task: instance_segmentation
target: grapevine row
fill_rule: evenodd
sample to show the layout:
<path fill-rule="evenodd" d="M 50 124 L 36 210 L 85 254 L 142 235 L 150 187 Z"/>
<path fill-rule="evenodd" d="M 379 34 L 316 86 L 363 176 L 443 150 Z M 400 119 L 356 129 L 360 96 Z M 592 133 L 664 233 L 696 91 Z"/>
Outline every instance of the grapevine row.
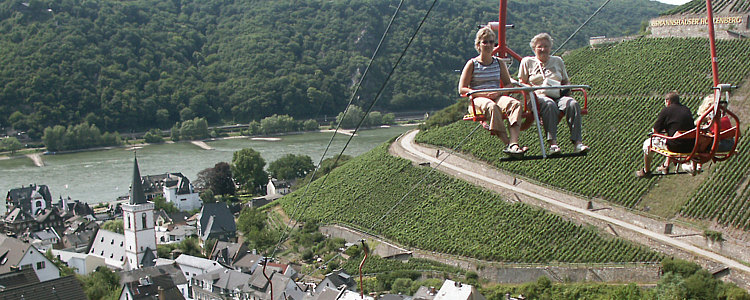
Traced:
<path fill-rule="evenodd" d="M 677 90 L 683 94 L 698 95 L 705 95 L 711 92 L 712 80 L 708 40 L 699 38 L 660 38 L 642 38 L 613 45 L 600 49 L 579 49 L 564 57 L 573 83 L 591 85 L 593 95 L 621 95 L 625 96 L 663 94 L 672 90 Z M 718 64 L 721 83 L 740 84 L 750 72 L 750 40 L 742 39 L 717 41 Z"/>
<path fill-rule="evenodd" d="M 504 144 L 483 132 L 475 135 L 460 151 L 470 154 L 479 159 L 493 164 L 509 172 L 518 174 L 542 183 L 593 198 L 599 198 L 628 207 L 635 208 L 642 197 L 659 179 L 636 179 L 631 173 L 642 166 L 641 144 L 663 105 L 662 95 L 676 89 L 683 94 L 682 102 L 695 112 L 703 96 L 710 93 L 711 79 L 707 39 L 657 39 L 644 38 L 609 46 L 603 49 L 580 49 L 564 57 L 573 83 L 588 84 L 592 86 L 589 102 L 589 114 L 584 117 L 583 131 L 584 141 L 593 148 L 587 157 L 552 160 L 499 163 Z M 750 173 L 750 158 L 746 154 L 749 146 L 743 143 L 738 146 L 738 155 L 728 161 L 716 165 L 716 169 L 681 209 L 680 214 L 688 218 L 705 219 L 746 230 L 750 230 Z M 721 82 L 742 85 L 750 72 L 750 40 L 724 40 L 718 42 Z M 457 144 L 475 125 L 469 122 L 460 122 L 421 133 L 416 137 L 418 142 L 450 147 Z M 530 155 L 540 154 L 537 133 L 532 129 L 522 134 L 521 143 L 532 147 Z M 560 122 L 559 137 L 564 152 L 573 151 L 572 146 L 564 142 L 569 134 L 564 122 Z M 659 157 L 654 165 L 664 161 Z"/>
<path fill-rule="evenodd" d="M 504 146 L 500 140 L 483 132 L 475 133 L 468 142 L 463 145 L 460 150 L 479 159 L 493 164 L 509 172 L 518 174 L 536 181 L 593 198 L 601 198 L 628 207 L 635 206 L 643 193 L 647 191 L 655 179 L 647 180 L 634 177 L 632 173 L 643 165 L 641 146 L 663 102 L 661 97 L 590 97 L 589 102 L 590 114 L 584 117 L 583 131 L 584 141 L 594 149 L 585 157 L 560 159 L 505 162 L 501 162 L 497 159 L 503 156 Z M 417 135 L 416 142 L 442 146 L 450 148 L 457 144 L 474 128 L 475 124 L 462 121 L 451 125 L 423 132 Z M 527 155 L 541 155 L 537 132 L 533 128 L 524 132 L 521 137 L 522 144 L 527 145 L 531 148 Z M 564 153 L 573 151 L 573 144 L 562 142 L 568 140 L 569 132 L 563 120 L 558 129 L 559 140 Z M 690 107 L 697 107 L 700 101 L 699 97 L 685 97 L 683 102 Z"/>
<path fill-rule="evenodd" d="M 411 247 L 486 260 L 531 263 L 565 262 L 570 263 L 642 262 L 658 260 L 659 256 L 647 249 L 619 239 L 605 238 L 592 229 L 575 224 L 561 217 L 521 203 L 512 204 L 504 200 L 498 195 L 437 172 L 430 173 L 423 183 L 400 204 L 395 204 L 430 170 L 413 166 L 409 161 L 388 155 L 387 145 L 383 145 L 361 156 L 332 172 L 313 203 L 303 201 L 306 212 L 302 219 L 323 222 L 340 222 L 361 229 L 368 230 Z M 302 192 L 295 192 L 281 199 L 283 208 L 292 212 Z M 317 191 L 320 182 L 316 180 L 310 188 Z M 395 209 L 382 220 L 383 214 L 395 205 Z"/>
<path fill-rule="evenodd" d="M 750 190 L 747 183 L 750 172 L 748 168 L 750 164 L 750 155 L 738 155 L 735 159 L 718 164 L 708 180 L 703 183 L 690 200 L 681 209 L 681 215 L 691 218 L 712 220 L 727 226 L 734 226 L 746 230 L 750 230 Z M 743 139 L 737 149 L 738 153 L 747 153 L 750 149 L 750 143 Z"/>

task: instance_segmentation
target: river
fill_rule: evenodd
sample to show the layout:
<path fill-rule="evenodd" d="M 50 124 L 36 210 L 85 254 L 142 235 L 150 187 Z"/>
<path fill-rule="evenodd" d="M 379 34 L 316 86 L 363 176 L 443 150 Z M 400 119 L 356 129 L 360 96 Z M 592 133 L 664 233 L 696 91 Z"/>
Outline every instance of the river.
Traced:
<path fill-rule="evenodd" d="M 61 196 L 93 204 L 114 201 L 119 196 L 126 195 L 132 180 L 133 151 L 125 148 L 43 156 L 44 167 L 37 167 L 32 160 L 24 156 L 0 161 L 0 191 L 5 194 L 11 189 L 31 184 L 48 185 L 55 203 Z M 244 148 L 252 148 L 260 153 L 267 165 L 286 154 L 301 154 L 310 156 L 315 164 L 318 163 L 331 137 L 332 132 L 310 132 L 308 133 L 278 136 L 267 140 L 253 140 L 249 138 L 219 139 L 205 143 L 214 150 L 207 150 L 188 142 L 147 145 L 137 150 L 141 175 L 154 175 L 169 172 L 182 173 L 192 181 L 196 179 L 197 173 L 220 162 L 231 162 L 233 153 Z M 405 126 L 392 126 L 394 127 L 362 130 L 351 141 L 344 154 L 354 156 L 364 153 L 413 127 Z M 339 153 L 350 136 L 338 133 L 325 158 Z M 0 212 L 5 212 L 5 201 L 0 201 Z"/>

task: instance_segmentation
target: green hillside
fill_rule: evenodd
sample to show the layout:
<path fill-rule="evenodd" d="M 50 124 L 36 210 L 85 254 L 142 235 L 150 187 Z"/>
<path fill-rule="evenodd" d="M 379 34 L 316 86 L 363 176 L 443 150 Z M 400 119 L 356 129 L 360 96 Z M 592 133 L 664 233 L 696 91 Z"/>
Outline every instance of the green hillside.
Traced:
<path fill-rule="evenodd" d="M 718 12 L 733 13 L 741 13 L 750 11 L 750 0 L 714 0 L 712 3 L 712 7 L 715 14 Z M 707 9 L 705 0 L 693 0 L 685 4 L 676 7 L 661 14 L 663 15 L 688 14 L 706 14 Z"/>
<path fill-rule="evenodd" d="M 644 39 L 615 44 L 601 50 L 579 49 L 564 57 L 573 83 L 592 85 L 592 92 L 589 101 L 589 114 L 584 117 L 584 141 L 594 149 L 585 157 L 539 161 L 498 162 L 503 147 L 497 139 L 483 132 L 473 135 L 461 150 L 507 171 L 527 177 L 536 181 L 588 197 L 602 199 L 630 208 L 645 209 L 638 205 L 643 196 L 651 191 L 662 180 L 680 180 L 657 177 L 638 179 L 632 173 L 643 165 L 640 147 L 658 112 L 663 107 L 662 94 L 675 89 L 684 94 L 683 102 L 695 112 L 701 99 L 710 92 L 711 80 L 707 39 Z M 694 194 L 680 196 L 680 215 L 748 229 L 750 193 L 745 183 L 750 165 L 744 154 L 748 146 L 745 138 L 739 146 L 740 155 L 730 161 L 718 164 Z M 740 85 L 746 81 L 750 72 L 750 40 L 718 41 L 720 78 L 722 82 Z M 429 130 L 419 134 L 416 141 L 453 148 L 477 125 L 461 121 L 444 127 Z M 538 137 L 533 129 L 523 133 L 522 142 L 532 147 L 531 154 L 539 154 Z M 563 121 L 560 126 L 560 141 L 567 141 L 568 131 Z M 570 144 L 562 142 L 563 152 L 573 151 Z M 733 102 L 735 108 L 747 107 L 743 103 Z M 680 195 L 684 191 L 671 191 Z"/>
<path fill-rule="evenodd" d="M 247 122 L 276 114 L 286 114 L 299 119 L 333 116 L 342 110 L 395 10 L 398 1 L 184 0 L 163 1 L 147 0 L 36 0 L 32 1 L 0 0 L 0 127 L 27 131 L 34 137 L 39 137 L 46 126 L 78 124 L 86 121 L 105 131 L 131 131 L 158 127 L 165 129 L 180 121 L 204 116 L 210 123 Z M 382 111 L 440 109 L 452 103 L 456 79 L 455 72 L 474 51 L 471 44 L 476 26 L 497 19 L 497 1 L 439 1 L 375 109 Z M 517 26 L 509 32 L 509 44 L 521 54 L 529 54 L 528 39 L 539 31 L 548 31 L 562 41 L 600 5 L 587 0 L 533 1 L 509 1 L 509 20 Z M 641 23 L 671 6 L 648 0 L 613 1 L 566 48 L 573 49 L 586 45 L 589 36 L 631 34 L 639 31 Z M 395 21 L 391 32 L 360 92 L 359 107 L 371 100 L 432 1 L 407 1 Z"/>
<path fill-rule="evenodd" d="M 538 263 L 564 262 L 569 263 L 638 262 L 661 260 L 659 254 L 624 240 L 598 233 L 595 229 L 575 224 L 561 217 L 523 203 L 510 203 L 500 196 L 444 174 L 413 166 L 410 161 L 390 155 L 387 150 L 389 145 L 385 144 L 356 158 L 331 173 L 324 186 L 320 187 L 322 180 L 314 181 L 306 196 L 303 188 L 280 199 L 284 210 L 294 218 L 325 223 L 341 223 L 386 237 L 404 245 L 444 253 L 495 261 Z M 416 185 L 416 190 L 406 195 Z M 419 181 L 426 175 L 424 182 Z"/>

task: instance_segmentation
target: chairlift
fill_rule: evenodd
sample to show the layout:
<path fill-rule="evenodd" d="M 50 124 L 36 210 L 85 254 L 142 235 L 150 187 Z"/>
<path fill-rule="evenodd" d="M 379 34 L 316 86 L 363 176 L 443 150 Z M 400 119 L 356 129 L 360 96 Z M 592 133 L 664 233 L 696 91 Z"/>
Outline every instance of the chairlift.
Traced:
<path fill-rule="evenodd" d="M 464 116 L 463 120 L 484 123 L 487 119 L 483 112 L 478 111 L 474 102 L 473 93 L 501 91 L 509 94 L 520 94 L 523 98 L 523 110 L 520 117 L 527 120 L 532 117 L 536 124 L 542 155 L 538 156 L 509 157 L 501 158 L 502 161 L 511 160 L 526 160 L 552 158 L 559 158 L 577 156 L 585 156 L 587 152 L 577 153 L 569 153 L 550 156 L 546 155 L 544 140 L 535 98 L 533 91 L 540 89 L 569 89 L 571 93 L 582 93 L 583 103 L 580 112 L 584 115 L 588 114 L 588 91 L 591 87 L 587 85 L 561 85 L 557 86 L 534 87 L 530 86 L 512 87 L 502 87 L 494 89 L 490 89 L 476 90 L 470 93 L 460 95 L 463 97 L 468 97 L 471 109 L 469 113 Z M 521 56 L 508 47 L 506 39 L 506 30 L 509 28 L 514 28 L 514 24 L 507 24 L 507 0 L 500 0 L 499 7 L 499 18 L 498 22 L 490 22 L 483 26 L 487 26 L 497 33 L 498 43 L 493 50 L 492 54 L 509 67 L 514 59 L 519 62 L 523 59 Z M 564 113 L 562 111 L 558 120 L 562 118 Z M 507 116 L 503 115 L 503 119 L 507 119 Z"/>
<path fill-rule="evenodd" d="M 734 155 L 741 134 L 740 129 L 740 120 L 733 112 L 728 109 L 729 91 L 737 87 L 727 84 L 720 84 L 715 87 L 714 102 L 712 108 L 701 115 L 698 120 L 696 127 L 688 131 L 671 136 L 657 133 L 651 134 L 651 143 L 650 150 L 665 157 L 670 161 L 679 164 L 692 163 L 691 174 L 695 175 L 698 169 L 697 165 L 713 161 L 718 162 L 726 160 Z M 690 139 L 694 140 L 694 145 L 692 151 L 688 153 L 680 153 L 653 146 L 655 136 L 667 140 Z M 722 149 L 719 147 L 721 140 L 732 140 L 730 149 Z M 721 100 L 722 95 L 727 100 Z"/>
<path fill-rule="evenodd" d="M 677 153 L 649 146 L 649 149 L 661 155 L 665 156 L 668 160 L 679 164 L 692 163 L 691 175 L 695 175 L 697 170 L 697 164 L 725 161 L 734 155 L 741 134 L 739 118 L 728 108 L 731 90 L 736 89 L 732 84 L 719 84 L 718 69 L 718 61 L 715 42 L 714 26 L 713 22 L 708 22 L 709 36 L 713 82 L 713 104 L 711 109 L 700 115 L 695 129 L 669 137 L 662 134 L 653 133 L 651 140 L 653 146 L 653 137 L 660 137 L 667 140 L 686 139 L 694 139 L 694 147 L 690 153 Z M 706 0 L 707 14 L 708 20 L 713 20 L 713 14 L 711 0 Z M 720 149 L 719 145 L 722 140 L 734 140 L 730 149 Z"/>

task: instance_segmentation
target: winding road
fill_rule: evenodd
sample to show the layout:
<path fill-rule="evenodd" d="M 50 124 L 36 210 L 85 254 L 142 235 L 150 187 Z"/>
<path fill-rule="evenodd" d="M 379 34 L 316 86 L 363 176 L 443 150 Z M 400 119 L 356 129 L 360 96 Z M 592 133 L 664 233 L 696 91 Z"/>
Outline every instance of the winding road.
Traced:
<path fill-rule="evenodd" d="M 468 181 L 529 204 L 538 206 L 584 223 L 595 225 L 615 235 L 640 243 L 667 254 L 696 261 L 710 270 L 731 269 L 727 278 L 746 289 L 750 288 L 750 267 L 741 261 L 747 260 L 750 251 L 746 242 L 741 240 L 729 240 L 723 243 L 711 243 L 702 237 L 702 230 L 677 225 L 671 234 L 662 233 L 668 221 L 659 220 L 604 202 L 595 204 L 603 207 L 592 209 L 590 199 L 585 199 L 546 187 L 527 182 L 520 178 L 514 177 L 494 168 L 454 154 L 447 150 L 427 147 L 416 144 L 414 139 L 419 130 L 412 130 L 399 137 L 397 141 L 391 145 L 390 153 L 408 159 L 416 163 L 428 162 L 437 169 L 448 174 Z"/>

